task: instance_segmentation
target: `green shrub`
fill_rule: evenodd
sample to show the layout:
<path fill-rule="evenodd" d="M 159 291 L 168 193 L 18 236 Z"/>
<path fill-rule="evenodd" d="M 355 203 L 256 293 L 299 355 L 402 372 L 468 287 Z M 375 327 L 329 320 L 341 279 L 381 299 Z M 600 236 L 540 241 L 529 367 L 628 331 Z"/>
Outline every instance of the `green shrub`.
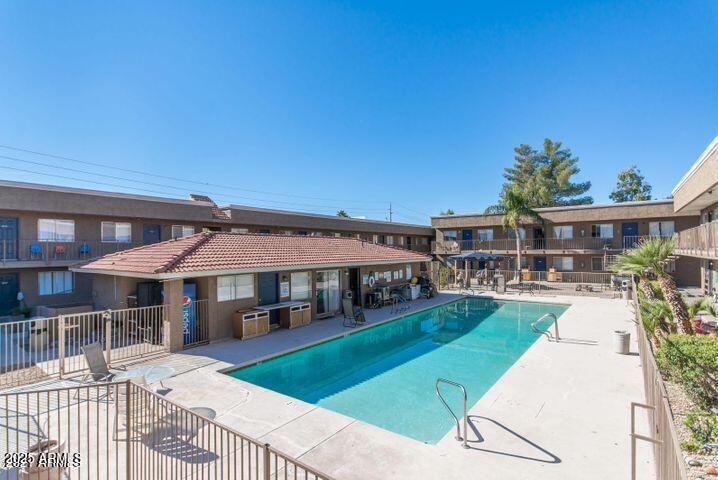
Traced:
<path fill-rule="evenodd" d="M 685 443 L 692 443 L 694 447 L 699 447 L 704 444 L 709 443 L 715 443 L 718 439 L 718 415 L 712 413 L 708 413 L 700 410 L 696 410 L 687 414 L 684 424 L 690 431 L 692 442 Z"/>
<path fill-rule="evenodd" d="M 699 451 L 702 444 L 698 444 L 697 442 L 690 440 L 692 441 L 686 441 L 681 443 L 681 446 L 682 450 L 689 452 L 694 453 Z"/>
<path fill-rule="evenodd" d="M 716 388 L 716 378 L 718 378 L 718 337 L 710 335 L 678 335 L 674 334 L 667 337 L 656 351 L 656 360 L 660 369 L 668 378 L 681 384 L 691 399 L 701 407 L 709 408 L 718 404 L 718 392 Z"/>

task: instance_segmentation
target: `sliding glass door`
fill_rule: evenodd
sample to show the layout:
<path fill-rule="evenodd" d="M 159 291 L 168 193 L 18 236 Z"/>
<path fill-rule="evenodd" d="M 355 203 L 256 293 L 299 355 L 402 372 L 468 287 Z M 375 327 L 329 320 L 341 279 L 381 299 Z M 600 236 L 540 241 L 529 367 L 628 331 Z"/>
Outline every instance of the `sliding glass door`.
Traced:
<path fill-rule="evenodd" d="M 340 290 L 340 274 L 339 270 L 326 270 L 324 271 L 317 271 L 316 276 L 316 287 L 317 309 L 317 314 L 320 315 L 340 310 L 341 293 Z"/>

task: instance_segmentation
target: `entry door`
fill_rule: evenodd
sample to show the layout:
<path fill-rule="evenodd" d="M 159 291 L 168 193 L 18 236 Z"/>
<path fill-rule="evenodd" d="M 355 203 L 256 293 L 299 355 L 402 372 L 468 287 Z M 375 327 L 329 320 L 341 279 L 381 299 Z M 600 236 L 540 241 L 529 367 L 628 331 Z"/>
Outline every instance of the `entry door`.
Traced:
<path fill-rule="evenodd" d="M 9 314 L 11 309 L 17 306 L 18 285 L 19 285 L 17 273 L 4 273 L 0 275 L 0 315 L 5 315 Z"/>
<path fill-rule="evenodd" d="M 536 256 L 535 255 L 533 264 L 534 266 L 534 270 L 537 271 L 546 271 L 546 257 L 544 256 Z"/>
<path fill-rule="evenodd" d="M 361 305 L 360 290 L 360 268 L 349 268 L 349 287 L 353 294 L 353 305 Z"/>
<path fill-rule="evenodd" d="M 622 234 L 623 248 L 630 248 L 634 246 L 638 241 L 638 222 L 628 222 L 626 223 L 622 223 L 622 228 L 621 230 Z"/>
<path fill-rule="evenodd" d="M 266 305 L 278 303 L 278 273 L 258 273 L 258 305 Z M 270 324 L 279 324 L 279 310 L 270 310 Z"/>
<path fill-rule="evenodd" d="M 0 260 L 12 260 L 17 259 L 18 225 L 18 219 L 14 217 L 0 217 Z"/>
<path fill-rule="evenodd" d="M 462 249 L 472 249 L 473 247 L 472 243 L 473 237 L 473 231 L 470 229 L 465 229 L 463 230 L 462 231 Z"/>
<path fill-rule="evenodd" d="M 545 235 L 544 229 L 541 227 L 535 227 L 533 230 L 533 247 L 536 249 L 544 249 L 545 247 L 544 243 Z"/>
<path fill-rule="evenodd" d="M 161 241 L 161 226 L 157 224 L 143 224 L 143 244 L 147 244 L 158 243 Z"/>

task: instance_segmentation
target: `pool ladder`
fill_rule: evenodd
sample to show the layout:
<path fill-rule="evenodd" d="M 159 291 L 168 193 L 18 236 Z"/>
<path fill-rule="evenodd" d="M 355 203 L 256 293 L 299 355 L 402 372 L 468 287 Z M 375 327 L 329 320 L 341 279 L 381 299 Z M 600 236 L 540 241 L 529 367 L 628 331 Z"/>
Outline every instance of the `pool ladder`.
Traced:
<path fill-rule="evenodd" d="M 552 313 L 547 313 L 531 324 L 531 328 L 534 332 L 539 334 L 546 335 L 549 341 L 554 341 L 559 342 L 560 339 L 559 336 L 558 320 L 556 315 Z M 536 326 L 537 324 L 547 317 L 549 318 L 553 318 L 554 322 L 555 337 L 551 335 L 550 331 L 538 329 Z"/>
<path fill-rule="evenodd" d="M 456 440 L 463 441 L 462 447 L 468 449 L 467 440 L 468 433 L 467 426 L 467 420 L 468 416 L 467 407 L 467 393 L 464 386 L 456 382 L 442 378 L 437 378 L 435 385 L 435 390 L 439 399 L 456 423 Z M 463 405 L 464 413 L 463 420 L 464 434 L 462 438 L 461 434 L 460 423 L 458 418 L 445 400 L 440 390 L 440 383 L 445 383 L 460 389 L 463 395 Z"/>

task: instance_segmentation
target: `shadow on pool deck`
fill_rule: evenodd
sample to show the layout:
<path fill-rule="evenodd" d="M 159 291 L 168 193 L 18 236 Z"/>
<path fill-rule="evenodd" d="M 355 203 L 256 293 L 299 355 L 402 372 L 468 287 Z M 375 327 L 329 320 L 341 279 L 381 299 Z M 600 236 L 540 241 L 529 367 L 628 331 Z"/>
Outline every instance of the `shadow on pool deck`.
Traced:
<path fill-rule="evenodd" d="M 561 459 L 557 456 L 506 426 L 495 420 L 487 417 L 476 415 L 468 415 L 468 424 L 470 428 L 476 436 L 476 440 L 467 440 L 470 449 L 481 451 L 494 454 L 501 455 L 543 463 L 556 464 L 561 463 Z M 540 451 L 548 457 L 547 459 L 537 458 L 526 455 L 477 447 L 475 445 L 483 443 L 487 441 L 481 434 L 477 425 L 479 419 L 489 422 L 536 450 Z"/>

